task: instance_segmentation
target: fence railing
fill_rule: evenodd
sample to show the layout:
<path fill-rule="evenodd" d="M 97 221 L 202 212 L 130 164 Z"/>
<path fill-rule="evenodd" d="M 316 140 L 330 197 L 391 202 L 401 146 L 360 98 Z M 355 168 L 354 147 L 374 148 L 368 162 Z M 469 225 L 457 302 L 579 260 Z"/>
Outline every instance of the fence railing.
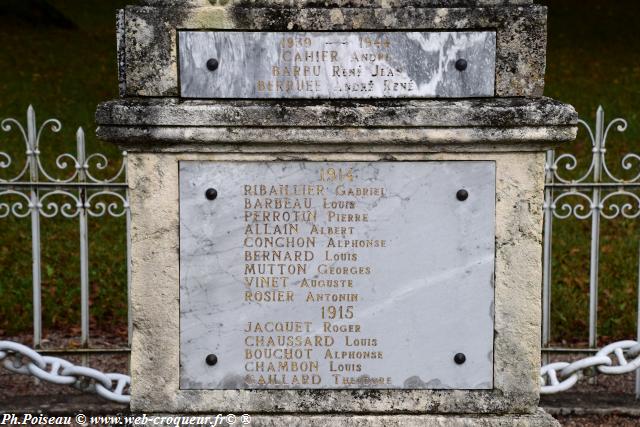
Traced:
<path fill-rule="evenodd" d="M 637 219 L 640 215 L 640 197 L 634 190 L 640 189 L 640 155 L 629 152 L 620 159 L 620 165 L 624 171 L 630 171 L 630 177 L 625 179 L 615 176 L 607 162 L 607 140 L 611 131 L 624 132 L 628 126 L 626 120 L 618 117 L 606 123 L 604 109 L 600 106 L 596 112 L 595 130 L 585 120 L 579 120 L 579 124 L 585 129 L 591 142 L 592 154 L 590 163 L 581 168 L 585 171 L 577 177 L 567 177 L 579 169 L 579 161 L 574 154 L 565 153 L 556 157 L 555 151 L 551 150 L 546 153 L 545 178 L 543 273 L 542 344 L 544 355 L 556 352 L 577 352 L 596 353 L 598 336 L 597 325 L 599 283 L 601 220 L 612 220 L 618 218 Z M 552 265 L 553 219 L 560 220 L 572 218 L 590 221 L 589 297 L 588 348 L 583 349 L 550 347 L 551 337 Z M 637 329 L 636 333 L 640 336 L 640 274 L 637 286 L 638 303 L 636 320 Z M 636 373 L 636 397 L 640 397 L 640 373 Z"/>
<path fill-rule="evenodd" d="M 584 168 L 585 172 L 577 178 L 569 178 L 565 175 L 579 169 L 579 161 L 574 154 L 557 155 L 554 151 L 547 151 L 546 167 L 544 213 L 543 308 L 542 347 L 545 355 L 555 352 L 597 352 L 597 337 L 598 281 L 601 219 L 610 220 L 620 217 L 634 219 L 640 218 L 640 197 L 633 191 L 640 189 L 640 155 L 630 152 L 621 158 L 622 170 L 633 172 L 635 166 L 639 171 L 626 180 L 615 176 L 607 164 L 606 143 L 611 131 L 625 132 L 628 123 L 619 117 L 606 124 L 604 111 L 601 106 L 596 113 L 595 129 L 580 120 L 591 141 L 592 151 L 591 163 Z M 122 164 L 118 171 L 109 179 L 97 179 L 91 170 L 105 170 L 109 160 L 100 152 L 86 156 L 84 132 L 79 128 L 76 135 L 76 154 L 62 153 L 56 159 L 55 165 L 65 178 L 54 177 L 45 170 L 40 159 L 40 140 L 44 130 L 59 132 L 62 124 L 56 119 L 45 120 L 38 128 L 34 109 L 30 106 L 27 113 L 26 128 L 17 120 L 11 118 L 1 121 L 1 130 L 21 132 L 26 148 L 25 164 L 13 178 L 0 178 L 0 219 L 11 215 L 21 218 L 29 217 L 31 222 L 33 269 L 33 338 L 35 347 L 40 348 L 42 333 L 40 218 L 60 215 L 70 219 L 78 219 L 80 239 L 81 335 L 82 353 L 103 352 L 89 347 L 89 250 L 88 219 L 109 216 L 126 218 L 127 266 L 127 290 L 130 285 L 130 217 L 126 179 L 126 153 L 123 153 Z M 588 349 L 550 347 L 551 337 L 552 267 L 553 221 L 572 218 L 591 221 L 589 280 L 589 332 Z M 0 172 L 10 166 L 13 160 L 8 153 L 0 151 Z M 11 195 L 17 197 L 13 202 L 3 202 L 1 197 Z M 640 398 L 640 374 L 636 381 L 636 393 Z M 65 198 L 65 202 L 55 201 L 54 196 Z M 637 289 L 640 296 L 640 277 Z M 104 197 L 111 198 L 110 202 L 105 201 Z M 637 333 L 640 337 L 640 321 Z M 131 327 L 129 314 L 129 333 Z"/>
<path fill-rule="evenodd" d="M 614 175 L 607 164 L 606 153 L 606 144 L 610 131 L 614 129 L 619 132 L 624 132 L 628 125 L 624 119 L 617 118 L 606 124 L 604 109 L 599 107 L 596 114 L 595 131 L 583 119 L 578 122 L 588 133 L 592 146 L 592 155 L 591 162 L 582 175 L 576 178 L 568 178 L 563 174 L 577 169 L 579 163 L 575 155 L 566 153 L 556 157 L 554 150 L 547 151 L 546 167 L 544 211 L 545 215 L 544 230 L 543 293 L 543 325 L 542 336 L 544 349 L 548 351 L 561 350 L 549 348 L 551 324 L 550 319 L 551 307 L 552 257 L 553 223 L 554 219 L 565 219 L 573 217 L 582 220 L 591 220 L 591 225 L 589 276 L 589 335 L 588 342 L 590 349 L 596 351 L 597 335 L 598 282 L 600 244 L 600 227 L 601 219 L 610 220 L 620 217 L 635 219 L 640 216 L 640 197 L 631 190 L 640 188 L 640 156 L 634 153 L 628 153 L 621 160 L 621 167 L 628 172 L 636 166 L 639 172 L 629 179 L 622 179 Z"/>
<path fill-rule="evenodd" d="M 76 153 L 62 153 L 55 158 L 55 172 L 46 170 L 41 159 L 40 142 L 45 131 L 56 133 L 63 127 L 57 119 L 47 119 L 38 126 L 34 108 L 29 106 L 25 125 L 13 118 L 4 119 L 0 124 L 1 130 L 18 132 L 24 141 L 25 149 L 24 163 L 12 167 L 19 172 L 10 177 L 0 176 L 0 219 L 11 215 L 18 218 L 30 218 L 32 251 L 33 343 L 36 349 L 41 347 L 42 339 L 42 274 L 41 251 L 41 217 L 52 218 L 59 216 L 78 220 L 80 247 L 80 273 L 81 351 L 85 353 L 89 345 L 90 332 L 89 327 L 89 240 L 88 219 L 109 216 L 126 218 L 127 264 L 128 285 L 130 281 L 130 252 L 128 188 L 126 183 L 127 157 L 124 152 L 121 165 L 115 174 L 107 178 L 96 178 L 97 172 L 106 170 L 109 164 L 107 157 L 100 153 L 86 154 L 84 130 L 79 127 L 76 133 Z M 8 152 L 0 151 L 0 172 L 13 166 L 14 160 Z"/>

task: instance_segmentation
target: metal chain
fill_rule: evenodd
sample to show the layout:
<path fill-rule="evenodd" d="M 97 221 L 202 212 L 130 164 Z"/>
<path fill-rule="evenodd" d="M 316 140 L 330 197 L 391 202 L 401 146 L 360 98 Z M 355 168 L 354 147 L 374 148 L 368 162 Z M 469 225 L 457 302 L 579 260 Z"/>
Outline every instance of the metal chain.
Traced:
<path fill-rule="evenodd" d="M 0 361 L 5 368 L 12 372 L 25 375 L 31 375 L 41 380 L 60 385 L 70 385 L 83 391 L 97 394 L 105 399 L 119 403 L 126 404 L 130 403 L 130 396 L 127 392 L 131 382 L 130 376 L 116 373 L 103 373 L 95 369 L 76 365 L 66 360 L 55 357 L 41 355 L 30 348 L 21 344 L 9 341 L 0 341 Z"/>
<path fill-rule="evenodd" d="M 583 375 L 583 371 L 589 369 L 596 369 L 598 373 L 607 374 L 623 374 L 632 372 L 640 368 L 640 342 L 631 340 L 625 340 L 612 343 L 604 347 L 594 355 L 571 363 L 565 362 L 558 362 L 549 364 L 542 367 L 540 371 L 541 394 L 552 394 L 568 390 L 576 384 L 579 378 Z M 627 357 L 634 358 L 627 361 Z"/>
<path fill-rule="evenodd" d="M 131 381 L 130 376 L 116 373 L 104 373 L 88 367 L 77 366 L 66 360 L 55 357 L 41 355 L 27 346 L 9 341 L 0 341 L 0 361 L 4 367 L 12 372 L 25 375 L 31 375 L 48 382 L 61 385 L 71 385 L 83 391 L 95 393 L 107 400 L 125 404 L 130 402 L 128 391 Z M 605 374 L 623 374 L 632 372 L 640 368 L 640 342 L 631 340 L 615 342 L 604 347 L 594 355 L 574 362 L 556 362 L 543 366 L 540 371 L 541 394 L 552 394 L 568 390 L 575 385 L 585 370 L 595 368 L 599 372 Z M 627 361 L 627 356 L 634 359 Z"/>

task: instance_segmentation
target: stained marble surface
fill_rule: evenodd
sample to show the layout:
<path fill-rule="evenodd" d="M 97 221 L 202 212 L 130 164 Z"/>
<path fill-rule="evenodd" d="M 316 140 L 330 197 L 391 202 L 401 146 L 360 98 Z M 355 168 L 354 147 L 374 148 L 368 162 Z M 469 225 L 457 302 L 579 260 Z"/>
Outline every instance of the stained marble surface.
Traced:
<path fill-rule="evenodd" d="M 299 32 L 179 31 L 180 93 L 183 98 L 390 98 L 482 97 L 495 96 L 496 33 L 491 31 L 431 32 Z M 212 58 L 218 60 L 218 68 L 212 71 L 207 68 L 207 61 Z M 455 65 L 458 59 L 467 60 L 467 68 L 460 72 Z"/>
<path fill-rule="evenodd" d="M 486 389 L 493 388 L 493 331 L 495 208 L 495 162 L 483 161 L 370 162 L 206 162 L 182 161 L 180 165 L 180 389 L 325 388 Z M 309 185 L 318 195 L 287 196 L 290 204 L 298 200 L 303 208 L 277 208 L 274 203 L 268 211 L 312 211 L 316 215 L 299 221 L 297 232 L 283 237 L 316 237 L 313 247 L 278 249 L 303 251 L 304 261 L 289 263 L 307 265 L 306 273 L 261 275 L 287 277 L 286 284 L 261 290 L 248 285 L 247 264 L 259 264 L 246 259 L 246 238 L 270 237 L 248 233 L 247 225 L 259 228 L 290 225 L 294 222 L 257 220 L 253 215 L 256 199 L 281 198 L 285 196 L 252 196 L 256 184 L 292 193 L 295 185 Z M 248 352 L 260 348 L 305 350 L 304 358 L 292 361 L 309 362 L 307 372 L 280 371 L 280 362 L 293 362 L 274 357 L 259 360 L 267 365 L 273 361 L 276 372 L 255 372 L 255 353 L 248 359 Z M 273 347 L 253 345 L 258 335 L 265 337 L 290 336 L 292 340 L 311 338 L 315 345 L 277 344 Z M 329 237 L 339 240 L 384 240 L 385 247 L 328 248 Z M 302 279 L 352 280 L 351 287 L 301 288 Z M 246 293 L 275 291 L 291 297 L 289 302 L 246 301 Z M 337 303 L 308 301 L 308 294 L 358 294 L 355 301 Z M 322 319 L 322 306 L 352 306 L 352 318 Z M 381 359 L 327 358 L 327 353 L 350 351 L 380 352 Z M 286 321 L 301 325 L 302 332 L 255 332 L 256 325 L 284 325 Z M 310 234 L 312 227 L 353 227 L 352 234 L 336 236 Z M 318 267 L 357 267 L 358 274 L 319 274 Z M 320 181 L 320 170 L 327 176 L 328 167 L 345 172 L 344 181 Z M 378 195 L 338 195 L 345 188 L 377 189 Z M 336 214 L 367 215 L 367 221 L 336 221 Z M 327 321 L 336 326 L 352 330 L 345 332 L 326 332 L 323 323 Z M 339 253 L 351 253 L 347 261 L 326 261 Z M 213 202 L 205 197 L 207 188 L 215 188 L 219 194 Z M 459 189 L 466 189 L 470 197 L 462 202 L 455 197 Z M 343 208 L 322 208 L 325 202 L 343 202 Z M 467 361 L 460 365 L 454 362 L 455 353 L 464 353 Z M 209 354 L 217 355 L 217 363 L 211 367 L 204 361 Z M 356 368 L 355 372 L 336 371 L 340 367 Z M 354 383 L 342 384 L 343 377 L 353 378 Z M 303 375 L 308 375 L 309 384 L 300 383 Z"/>

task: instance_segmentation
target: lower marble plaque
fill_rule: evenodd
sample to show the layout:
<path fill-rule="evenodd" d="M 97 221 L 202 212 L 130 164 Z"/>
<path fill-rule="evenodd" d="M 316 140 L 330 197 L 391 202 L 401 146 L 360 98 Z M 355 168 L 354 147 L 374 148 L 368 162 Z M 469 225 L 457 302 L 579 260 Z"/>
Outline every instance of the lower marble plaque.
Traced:
<path fill-rule="evenodd" d="M 180 389 L 347 389 L 489 389 L 493 387 L 493 330 L 495 210 L 495 162 L 482 161 L 374 162 L 282 162 L 182 161 L 180 169 Z"/>

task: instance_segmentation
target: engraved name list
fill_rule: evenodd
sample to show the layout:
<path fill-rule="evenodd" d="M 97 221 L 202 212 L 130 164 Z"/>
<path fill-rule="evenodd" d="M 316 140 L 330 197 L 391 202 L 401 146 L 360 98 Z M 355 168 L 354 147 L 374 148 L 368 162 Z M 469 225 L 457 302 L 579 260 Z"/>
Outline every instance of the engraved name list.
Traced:
<path fill-rule="evenodd" d="M 303 307 L 304 318 L 287 321 L 268 319 L 260 321 L 247 320 L 244 330 L 246 385 L 320 385 L 327 383 L 332 386 L 393 384 L 390 377 L 371 377 L 366 374 L 368 361 L 385 359 L 378 345 L 381 339 L 359 321 L 358 310 L 364 302 L 358 289 L 367 284 L 360 278 L 374 274 L 375 267 L 363 262 L 362 250 L 383 250 L 388 246 L 384 236 L 372 234 L 364 235 L 362 224 L 370 222 L 367 206 L 385 196 L 385 187 L 367 187 L 350 168 L 328 168 L 319 169 L 316 182 L 290 185 L 274 185 L 254 183 L 244 185 L 244 219 L 246 223 L 243 241 L 244 255 L 244 301 L 268 304 L 297 304 Z"/>
<path fill-rule="evenodd" d="M 495 31 L 426 32 L 265 32 L 225 31 L 217 32 L 181 31 L 179 35 L 180 72 L 181 96 L 187 98 L 298 98 L 313 99 L 447 97 L 493 96 L 495 76 Z M 465 68 L 456 67 L 456 62 L 463 59 Z"/>

